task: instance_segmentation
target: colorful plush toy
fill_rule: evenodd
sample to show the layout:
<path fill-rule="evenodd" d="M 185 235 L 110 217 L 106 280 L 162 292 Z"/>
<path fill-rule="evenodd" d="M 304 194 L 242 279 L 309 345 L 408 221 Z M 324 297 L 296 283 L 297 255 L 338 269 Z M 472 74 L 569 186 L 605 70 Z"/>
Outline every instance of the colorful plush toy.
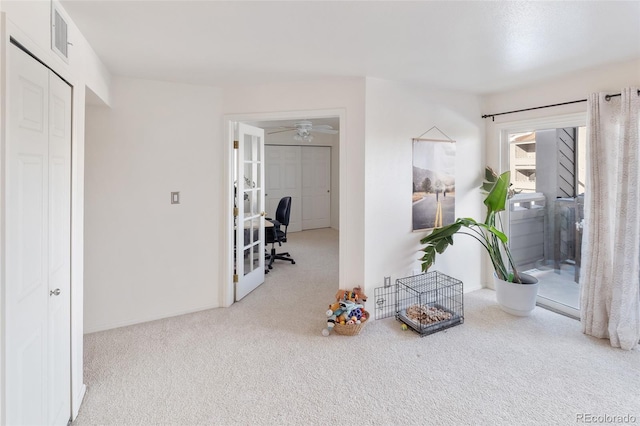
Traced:
<path fill-rule="evenodd" d="M 361 287 L 357 286 L 351 291 L 340 289 L 336 294 L 336 303 L 331 304 L 326 312 L 327 318 L 327 327 L 321 331 L 324 336 L 328 336 L 333 329 L 336 323 L 345 324 L 359 324 L 364 320 L 363 315 L 364 307 L 363 303 L 367 301 L 367 297 L 362 291 Z"/>
<path fill-rule="evenodd" d="M 368 298 L 367 297 L 362 291 L 361 287 L 359 286 L 355 287 L 354 287 L 353 291 L 357 296 L 357 300 L 363 303 L 367 301 Z"/>
<path fill-rule="evenodd" d="M 356 303 L 361 302 L 367 302 L 367 297 L 362 291 L 361 287 L 357 286 L 358 287 L 354 287 L 352 291 L 344 290 L 340 289 L 336 294 L 336 301 L 351 301 Z"/>
<path fill-rule="evenodd" d="M 357 320 L 361 320 L 363 315 L 362 308 L 356 308 L 352 311 L 351 311 L 350 315 L 353 319 L 354 316 Z"/>
<path fill-rule="evenodd" d="M 362 313 L 363 305 L 357 304 L 349 300 L 345 300 L 330 305 L 326 313 L 328 318 L 327 323 L 327 328 L 323 331 L 323 335 L 328 336 L 335 326 L 336 321 L 342 324 L 345 324 L 352 319 L 352 312 L 359 311 L 361 317 Z"/>

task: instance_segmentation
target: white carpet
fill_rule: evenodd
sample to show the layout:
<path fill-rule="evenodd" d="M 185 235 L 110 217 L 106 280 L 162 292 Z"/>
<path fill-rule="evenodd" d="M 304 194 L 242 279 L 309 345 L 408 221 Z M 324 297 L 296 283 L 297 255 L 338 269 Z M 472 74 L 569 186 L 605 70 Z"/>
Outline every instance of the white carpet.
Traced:
<path fill-rule="evenodd" d="M 277 261 L 265 284 L 231 308 L 205 311 L 85 336 L 85 382 L 89 387 L 75 425 L 430 425 L 574 425 L 579 414 L 604 415 L 633 415 L 640 424 L 640 351 L 627 351 L 611 348 L 608 342 L 583 335 L 578 321 L 539 308 L 528 318 L 511 317 L 496 306 L 493 290 L 481 290 L 465 295 L 465 324 L 422 338 L 411 331 L 402 331 L 398 322 L 392 319 L 370 322 L 359 336 L 320 335 L 326 319 L 324 312 L 337 287 L 337 231 L 319 230 L 292 234 L 286 248 L 296 260 L 296 266 Z"/>

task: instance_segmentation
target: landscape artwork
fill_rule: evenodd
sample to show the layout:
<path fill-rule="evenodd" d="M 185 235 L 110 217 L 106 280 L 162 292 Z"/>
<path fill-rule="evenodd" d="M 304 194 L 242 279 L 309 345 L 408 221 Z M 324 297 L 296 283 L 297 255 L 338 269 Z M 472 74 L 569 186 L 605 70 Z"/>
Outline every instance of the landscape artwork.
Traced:
<path fill-rule="evenodd" d="M 413 231 L 426 230 L 452 224 L 455 220 L 455 164 L 456 144 L 452 141 L 413 139 L 413 180 L 412 203 L 412 217 Z"/>

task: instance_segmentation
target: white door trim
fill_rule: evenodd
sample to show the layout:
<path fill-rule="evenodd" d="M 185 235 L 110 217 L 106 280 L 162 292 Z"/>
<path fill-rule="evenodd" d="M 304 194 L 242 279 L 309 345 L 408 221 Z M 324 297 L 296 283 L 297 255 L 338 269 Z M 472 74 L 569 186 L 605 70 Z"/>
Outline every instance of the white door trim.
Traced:
<path fill-rule="evenodd" d="M 501 170 L 509 170 L 510 166 L 509 161 L 509 134 L 512 133 L 550 129 L 569 127 L 582 127 L 586 126 L 587 112 L 580 112 L 513 121 L 496 124 L 494 128 L 494 136 L 499 142 L 499 148 L 500 152 L 499 163 Z M 537 305 L 541 305 L 555 312 L 574 318 L 579 318 L 579 310 L 554 301 L 538 295 L 537 301 Z M 509 215 L 510 215 L 509 209 L 506 209 L 504 218 L 506 225 L 507 235 L 510 236 L 511 232 L 509 225 L 510 221 Z M 487 270 L 492 270 L 487 260 L 486 266 Z M 494 288 L 491 284 L 490 288 Z"/>
<path fill-rule="evenodd" d="M 340 121 L 339 134 L 339 223 L 346 223 L 346 200 L 347 174 L 346 147 L 347 143 L 346 124 L 346 109 L 341 108 L 337 109 L 327 109 L 262 113 L 228 114 L 223 115 L 224 142 L 224 155 L 227 160 L 224 165 L 224 179 L 223 183 L 226 193 L 223 209 L 222 222 L 220 226 L 222 233 L 220 252 L 224 254 L 220 276 L 221 288 L 220 300 L 223 307 L 231 306 L 234 301 L 233 268 L 233 217 L 232 213 L 233 205 L 233 147 L 226 143 L 229 138 L 229 123 L 234 121 L 243 122 L 286 120 L 338 117 Z M 347 252 L 345 248 L 346 241 L 345 232 L 340 232 L 339 237 L 339 264 L 346 264 L 344 257 Z M 339 284 L 345 282 L 345 268 L 339 268 Z"/>
<path fill-rule="evenodd" d="M 41 47 L 25 32 L 11 21 L 6 13 L 0 13 L 0 65 L 0 120 L 4 120 L 6 105 L 7 54 L 12 38 L 18 41 L 21 45 L 72 86 L 72 109 L 71 148 L 72 152 L 71 169 L 71 305 L 72 312 L 71 325 L 71 364 L 72 416 L 74 420 L 78 413 L 87 388 L 83 382 L 83 316 L 82 312 L 83 294 L 83 217 L 84 197 L 83 193 L 84 171 L 84 122 L 85 82 L 72 71 L 68 64 L 64 64 L 47 46 Z M 4 291 L 5 282 L 4 269 L 4 255 L 0 254 L 0 292 Z M 0 208 L 0 240 L 4 245 L 4 213 Z M 0 330 L 5 330 L 4 315 L 4 300 L 0 300 Z M 2 125 L 0 129 L 0 147 L 4 147 L 6 140 L 6 126 Z M 5 413 L 4 398 L 0 398 L 0 424 L 4 424 Z M 4 392 L 6 383 L 4 371 L 0 371 L 0 395 Z M 2 172 L 5 159 L 2 150 L 0 150 L 0 168 Z M 0 332 L 0 346 L 4 347 L 4 333 Z M 4 354 L 0 352 L 0 361 L 4 364 Z M 4 176 L 0 176 L 0 184 L 4 185 Z"/>
<path fill-rule="evenodd" d="M 3 96 L 2 113 L 7 122 L 1 135 L 3 151 L 1 162 L 3 171 L 2 180 L 3 195 L 2 200 L 2 264 L 11 264 L 13 273 L 7 274 L 4 270 L 1 279 L 1 292 L 11 296 L 1 300 L 2 334 L 2 386 L 0 393 L 2 404 L 0 419 L 2 423 L 20 418 L 17 412 L 7 414 L 9 396 L 17 393 L 15 389 L 9 390 L 6 386 L 18 384 L 16 377 L 10 380 L 5 368 L 16 370 L 12 360 L 17 350 L 16 332 L 24 331 L 15 324 L 11 327 L 6 321 L 17 320 L 15 308 L 19 298 L 25 302 L 27 298 L 38 297 L 45 303 L 38 329 L 44 343 L 37 355 L 41 356 L 44 363 L 41 375 L 43 394 L 42 405 L 31 409 L 39 411 L 40 421 L 64 425 L 72 417 L 71 308 L 71 243 L 72 145 L 73 141 L 72 112 L 73 86 L 19 43 L 12 43 L 3 38 L 1 53 L 5 66 L 0 72 L 6 96 Z M 17 283 L 21 282 L 20 272 L 16 270 L 16 259 L 8 260 L 8 256 L 15 248 L 14 243 L 23 237 L 14 234 L 17 223 L 21 194 L 27 194 L 19 188 L 18 167 L 25 158 L 29 161 L 41 159 L 41 209 L 45 214 L 39 246 L 43 249 L 42 276 L 36 280 L 41 284 L 21 294 L 15 293 Z M 16 108 L 17 90 L 15 83 L 22 80 L 23 70 L 37 70 L 41 86 L 31 86 L 43 90 L 31 92 L 41 99 L 40 108 L 48 113 L 41 115 L 40 127 L 31 127 L 42 135 L 37 141 L 14 126 L 14 121 L 20 118 L 20 103 Z M 60 321 L 61 327 L 53 323 L 51 313 Z M 22 401 L 12 400 L 13 409 Z M 55 385 L 51 380 L 52 373 L 57 376 Z M 51 295 L 53 288 L 57 288 L 54 300 Z M 55 346 L 59 342 L 62 337 L 63 345 Z M 54 362 L 57 353 L 62 357 Z M 16 64 L 25 64 L 20 69 Z M 17 143 L 13 137 L 20 137 Z"/>
<path fill-rule="evenodd" d="M 556 128 L 576 126 L 586 126 L 586 111 L 584 112 L 574 113 L 538 118 L 527 119 L 500 123 L 494 125 L 494 137 L 500 142 L 500 166 L 501 170 L 507 170 L 509 167 L 509 151 L 508 134 L 521 131 L 532 131 L 552 128 Z"/>

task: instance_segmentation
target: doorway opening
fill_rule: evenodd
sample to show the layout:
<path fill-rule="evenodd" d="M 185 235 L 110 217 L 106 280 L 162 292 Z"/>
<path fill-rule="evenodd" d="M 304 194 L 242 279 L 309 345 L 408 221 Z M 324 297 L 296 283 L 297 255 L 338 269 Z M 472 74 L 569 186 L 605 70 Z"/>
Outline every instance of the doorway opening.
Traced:
<path fill-rule="evenodd" d="M 339 182 L 339 131 L 340 127 L 339 116 L 305 120 L 285 120 L 252 122 L 248 124 L 265 129 L 265 159 L 266 209 L 267 215 L 273 215 L 281 198 L 285 196 L 292 196 L 292 208 L 289 232 L 330 227 L 338 230 Z M 302 131 L 304 136 L 300 136 L 300 125 L 307 125 Z"/>
<path fill-rule="evenodd" d="M 292 197 L 291 208 L 291 220 L 288 230 L 288 240 L 294 240 L 309 245 L 309 250 L 313 250 L 313 239 L 303 233 L 312 233 L 310 230 L 333 229 L 333 235 L 337 237 L 339 247 L 343 244 L 342 235 L 338 233 L 341 213 L 340 206 L 340 187 L 344 184 L 341 180 L 343 166 L 340 160 L 343 151 L 345 110 L 319 110 L 225 116 L 225 129 L 230 129 L 229 123 L 235 122 L 242 123 L 265 130 L 264 162 L 265 180 L 264 184 L 265 216 L 273 218 L 279 201 L 283 197 Z M 233 258 L 234 240 L 230 237 L 225 243 L 224 252 L 228 253 L 228 266 L 223 274 L 223 282 L 228 283 L 223 290 L 222 298 L 224 306 L 230 306 L 235 300 L 235 286 L 233 282 L 234 266 Z M 299 132 L 291 132 L 284 129 L 294 128 L 300 122 L 309 122 L 321 129 L 336 130 L 329 132 L 311 132 L 313 140 L 297 138 Z M 228 174 L 230 180 L 228 201 L 234 202 L 233 187 L 234 183 L 233 152 L 231 148 L 228 163 L 229 167 Z M 233 215 L 229 219 L 225 219 L 225 226 L 227 230 L 233 231 Z M 340 274 L 339 263 L 343 252 L 338 248 L 338 261 L 335 267 L 336 276 Z M 274 268 L 289 268 L 293 265 L 276 261 Z M 268 272 L 265 276 L 265 283 L 270 282 Z M 281 250 L 289 249 L 284 243 Z"/>

